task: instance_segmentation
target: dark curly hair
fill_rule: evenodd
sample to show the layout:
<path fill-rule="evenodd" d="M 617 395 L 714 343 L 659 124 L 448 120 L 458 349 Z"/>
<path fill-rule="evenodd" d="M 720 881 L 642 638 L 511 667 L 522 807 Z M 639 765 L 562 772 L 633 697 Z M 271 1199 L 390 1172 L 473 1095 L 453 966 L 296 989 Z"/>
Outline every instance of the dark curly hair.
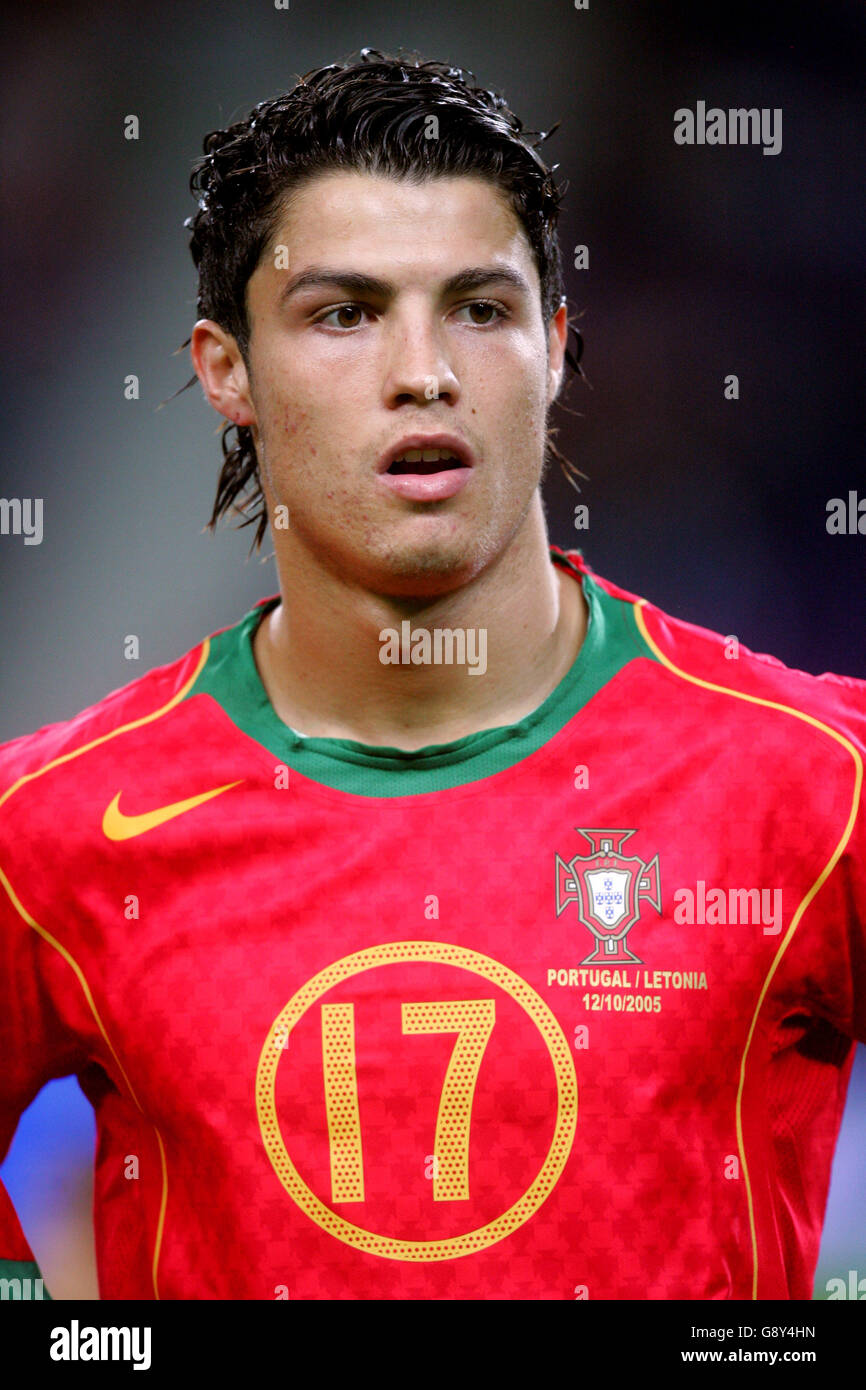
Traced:
<path fill-rule="evenodd" d="M 245 287 L 276 228 L 284 197 L 303 181 L 324 171 L 353 170 L 414 178 L 467 174 L 486 176 L 502 190 L 526 232 L 538 269 L 545 326 L 564 300 L 561 259 L 556 229 L 561 193 L 536 148 L 553 132 L 527 132 L 500 95 L 477 86 L 473 73 L 438 62 L 392 56 L 365 47 L 357 59 L 329 65 L 307 73 L 290 92 L 257 105 L 245 119 L 207 134 L 189 182 L 199 210 L 184 224 L 191 230 L 190 249 L 199 277 L 197 317 L 212 319 L 235 338 L 247 367 L 250 336 Z M 251 429 L 226 422 L 221 435 L 223 462 L 209 529 L 233 509 L 245 517 L 240 525 L 257 525 L 252 548 L 260 547 L 268 523 Z M 573 479 L 580 473 L 557 449 L 548 430 L 547 447 Z M 580 375 L 581 337 L 575 328 L 576 350 L 565 353 L 570 366 Z M 424 128 L 430 115 L 438 118 L 438 138 L 428 139 Z"/>

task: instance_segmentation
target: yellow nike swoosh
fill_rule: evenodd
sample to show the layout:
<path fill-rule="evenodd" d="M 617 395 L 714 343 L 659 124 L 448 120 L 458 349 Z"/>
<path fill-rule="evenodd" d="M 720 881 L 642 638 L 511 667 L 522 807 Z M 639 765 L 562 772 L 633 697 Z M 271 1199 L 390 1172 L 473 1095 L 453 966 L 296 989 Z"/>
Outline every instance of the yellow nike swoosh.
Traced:
<path fill-rule="evenodd" d="M 103 815 L 102 829 L 107 838 L 114 841 L 121 841 L 136 837 L 170 820 L 187 812 L 240 783 L 236 781 L 139 815 L 126 815 L 118 808 L 122 792 L 118 792 Z"/>

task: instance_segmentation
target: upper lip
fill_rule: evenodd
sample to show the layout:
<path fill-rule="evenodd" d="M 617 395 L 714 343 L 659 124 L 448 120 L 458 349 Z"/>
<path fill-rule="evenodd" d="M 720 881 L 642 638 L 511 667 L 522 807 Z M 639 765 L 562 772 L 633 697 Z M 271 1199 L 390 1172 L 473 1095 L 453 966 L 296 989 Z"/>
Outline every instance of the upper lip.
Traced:
<path fill-rule="evenodd" d="M 470 447 L 459 437 L 444 433 L 424 434 L 418 433 L 405 436 L 390 447 L 379 459 L 377 470 L 380 474 L 386 472 L 392 464 L 410 450 L 438 449 L 450 451 L 458 458 L 463 466 L 472 468 L 475 464 L 475 457 Z"/>

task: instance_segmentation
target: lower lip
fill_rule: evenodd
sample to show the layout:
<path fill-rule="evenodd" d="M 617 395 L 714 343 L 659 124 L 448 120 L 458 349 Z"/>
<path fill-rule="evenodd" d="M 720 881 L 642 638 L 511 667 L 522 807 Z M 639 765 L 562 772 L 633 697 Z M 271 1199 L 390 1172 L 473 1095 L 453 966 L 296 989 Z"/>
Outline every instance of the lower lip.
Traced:
<path fill-rule="evenodd" d="M 433 502 L 447 499 L 461 492 L 468 482 L 472 470 L 466 466 L 430 474 L 396 474 L 384 473 L 379 475 L 380 481 L 393 493 L 408 500 L 426 502 Z"/>

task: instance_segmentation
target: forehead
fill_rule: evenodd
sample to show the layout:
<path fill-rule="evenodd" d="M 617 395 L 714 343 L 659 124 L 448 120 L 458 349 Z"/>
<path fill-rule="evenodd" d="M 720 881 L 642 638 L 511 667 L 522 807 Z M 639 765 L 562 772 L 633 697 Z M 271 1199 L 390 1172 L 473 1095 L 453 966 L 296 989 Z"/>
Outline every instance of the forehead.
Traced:
<path fill-rule="evenodd" d="M 291 270 L 301 270 L 304 264 L 337 263 L 354 270 L 411 276 L 414 269 L 429 276 L 453 271 L 456 265 L 499 262 L 517 265 L 537 284 L 533 253 L 525 231 L 504 192 L 495 183 L 477 175 L 435 176 L 415 182 L 401 177 L 357 171 L 327 171 L 304 181 L 283 202 L 259 265 L 268 265 L 270 251 L 276 244 L 286 245 Z"/>

